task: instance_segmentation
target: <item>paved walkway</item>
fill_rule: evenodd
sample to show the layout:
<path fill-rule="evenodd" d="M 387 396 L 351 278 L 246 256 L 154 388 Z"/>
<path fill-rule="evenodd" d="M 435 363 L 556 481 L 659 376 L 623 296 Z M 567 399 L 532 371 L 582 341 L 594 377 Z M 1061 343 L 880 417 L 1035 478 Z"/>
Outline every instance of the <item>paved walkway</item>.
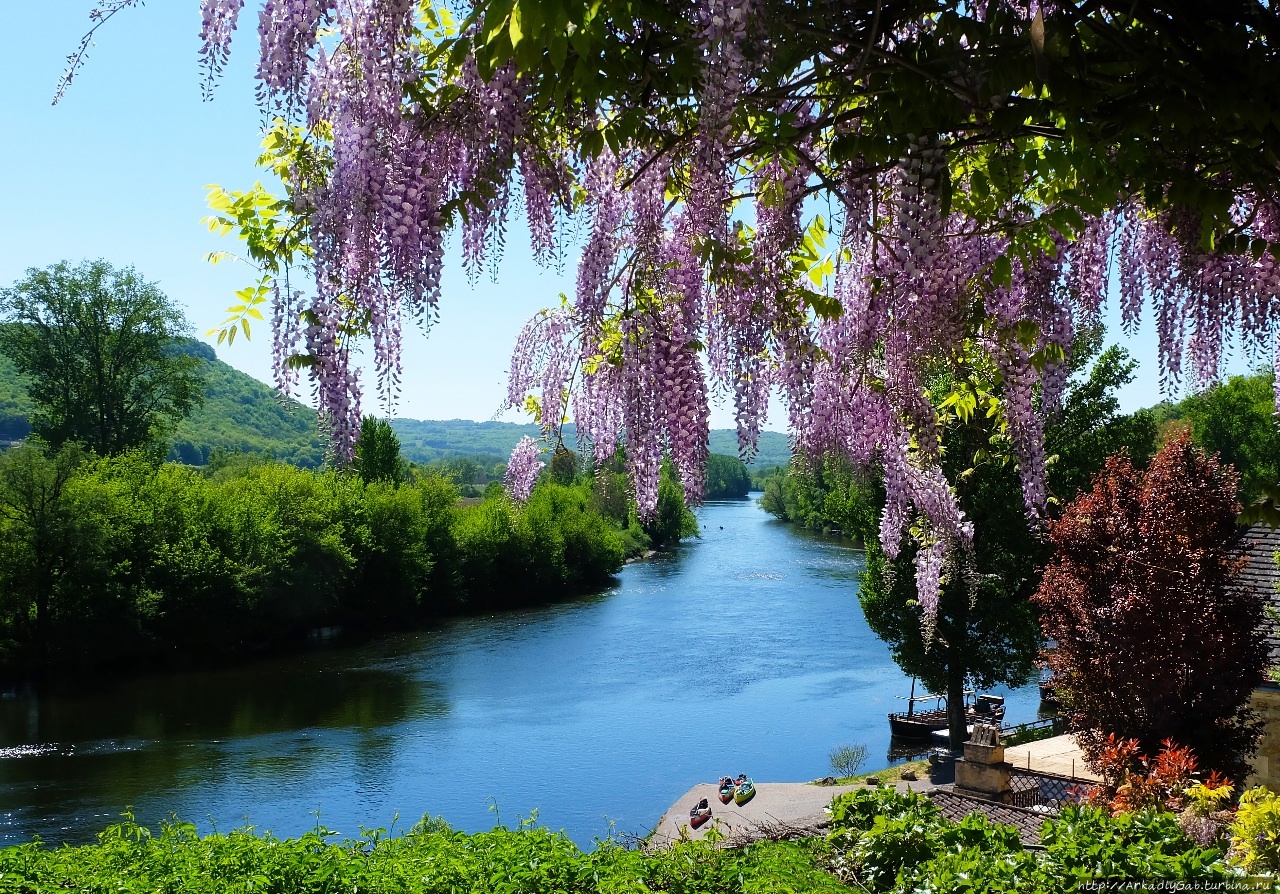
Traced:
<path fill-rule="evenodd" d="M 757 792 L 752 800 L 741 806 L 734 803 L 721 804 L 718 798 L 718 785 L 711 783 L 697 785 L 680 797 L 664 814 L 650 840 L 650 846 L 664 847 L 680 839 L 682 835 L 695 839 L 703 838 L 718 820 L 719 830 L 729 844 L 742 844 L 767 836 L 771 829 L 785 828 L 789 830 L 816 832 L 828 823 L 829 818 L 824 809 L 836 795 L 866 787 L 862 785 L 819 786 L 807 783 L 756 783 Z M 712 808 L 712 818 L 696 830 L 689 829 L 689 809 L 705 797 Z M 903 790 L 927 791 L 934 786 L 926 779 L 914 782 L 897 782 L 896 787 Z"/>
<path fill-rule="evenodd" d="M 1100 781 L 1100 777 L 1088 768 L 1083 755 L 1074 739 L 1067 734 L 1007 748 L 1005 760 L 1018 769 L 1025 769 L 1058 775 Z"/>

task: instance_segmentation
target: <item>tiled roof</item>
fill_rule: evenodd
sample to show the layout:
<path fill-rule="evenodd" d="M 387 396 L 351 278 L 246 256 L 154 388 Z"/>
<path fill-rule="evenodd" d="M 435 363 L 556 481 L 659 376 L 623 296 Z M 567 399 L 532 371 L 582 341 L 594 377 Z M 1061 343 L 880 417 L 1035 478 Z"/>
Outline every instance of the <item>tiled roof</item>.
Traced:
<path fill-rule="evenodd" d="M 990 822 L 1014 827 L 1024 845 L 1040 845 L 1042 827 L 1046 821 L 1054 817 L 1058 812 L 1048 807 L 1030 808 L 1017 807 L 970 796 L 944 787 L 930 791 L 929 796 L 943 815 L 954 822 L 958 822 L 968 815 L 974 813 L 984 814 Z"/>
<path fill-rule="evenodd" d="M 1242 551 L 1250 558 L 1247 566 L 1241 571 L 1237 580 L 1242 584 L 1260 593 L 1267 604 L 1280 612 L 1280 568 L 1275 557 L 1280 550 L 1280 528 L 1273 528 L 1263 522 L 1252 526 L 1244 533 Z M 1272 664 L 1280 664 L 1280 633 L 1275 619 L 1269 617 L 1264 621 Z"/>

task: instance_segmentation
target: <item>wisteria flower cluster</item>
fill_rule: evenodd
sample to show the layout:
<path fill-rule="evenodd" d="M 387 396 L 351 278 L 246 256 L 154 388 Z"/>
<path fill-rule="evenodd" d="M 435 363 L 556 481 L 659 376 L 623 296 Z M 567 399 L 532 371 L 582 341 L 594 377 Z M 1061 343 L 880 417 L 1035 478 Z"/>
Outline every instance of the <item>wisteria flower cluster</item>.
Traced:
<path fill-rule="evenodd" d="M 540 458 L 540 448 L 537 441 L 529 437 L 524 437 L 517 444 L 509 460 L 504 477 L 504 485 L 512 499 L 523 502 L 529 498 L 539 473 L 546 465 Z"/>
<path fill-rule="evenodd" d="M 304 344 L 321 405 L 343 450 L 350 450 L 361 396 L 349 345 L 359 333 L 371 336 L 381 389 L 392 394 L 399 379 L 403 322 L 435 315 L 447 232 L 460 231 L 464 266 L 474 278 L 501 255 L 512 198 L 523 195 L 535 258 L 554 258 L 560 219 L 579 221 L 585 233 L 573 298 L 535 317 L 518 337 L 510 371 L 508 405 L 522 407 L 535 392 L 540 420 L 552 440 L 569 417 L 600 462 L 623 450 L 641 515 L 654 512 L 662 457 L 672 458 L 691 503 L 701 498 L 712 396 L 732 400 L 742 455 L 751 456 L 773 392 L 781 393 L 798 456 L 835 452 L 883 474 L 887 495 L 880 534 L 885 552 L 895 558 L 912 536 L 920 602 L 932 612 L 954 554 L 967 548 L 974 535 L 940 466 L 938 417 L 927 384 L 939 367 L 976 348 L 999 370 L 1001 414 L 1019 471 L 1029 523 L 1038 524 L 1047 502 L 1043 423 L 1061 397 L 1076 328 L 1097 321 L 1114 278 L 1125 323 L 1135 325 L 1147 301 L 1154 309 L 1165 383 L 1199 386 L 1217 377 L 1233 332 L 1280 359 L 1280 271 L 1272 253 L 1209 251 L 1196 221 L 1122 195 L 1106 213 L 1078 214 L 1031 249 L 1012 235 L 1057 220 L 1052 207 L 1016 196 L 981 214 L 957 210 L 957 192 L 985 202 L 991 188 L 965 151 L 967 133 L 909 134 L 895 163 L 863 158 L 856 146 L 864 116 L 823 91 L 826 76 L 860 77 L 871 59 L 891 59 L 898 43 L 926 36 L 942 20 L 929 17 L 880 31 L 866 3 L 871 39 L 864 46 L 839 45 L 817 70 L 800 66 L 794 83 L 765 82 L 777 57 L 789 51 L 765 19 L 765 0 L 702 0 L 678 24 L 696 45 L 694 86 L 672 114 L 629 141 L 602 138 L 611 121 L 644 117 L 652 79 L 585 104 L 568 80 L 540 90 L 539 73 L 586 43 L 552 41 L 544 58 L 513 51 L 518 26 L 481 31 L 487 17 L 467 18 L 454 35 L 442 9 L 405 0 L 267 0 L 259 15 L 261 95 L 266 108 L 294 116 L 326 149 L 324 172 L 291 183 L 293 206 L 307 228 L 316 293 L 302 302 L 288 289 L 278 290 L 277 343 Z M 1017 98 L 988 89 L 983 73 L 958 63 L 929 82 L 985 122 Z M 1241 192 L 1232 209 L 1240 234 L 1268 244 L 1280 243 L 1280 208 L 1271 197 Z M 241 0 L 204 0 L 203 56 L 213 73 L 223 63 Z M 1013 20 L 1033 38 L 1057 5 L 990 1 L 964 7 L 976 22 Z M 517 500 L 527 496 L 540 464 L 535 443 L 526 439 L 512 456 L 506 484 Z M 544 121 L 547 102 L 563 102 L 581 145 L 569 146 Z M 468 47 L 509 41 L 505 58 L 476 50 L 441 62 L 440 47 Z M 631 47 L 650 48 L 646 22 L 618 22 Z M 642 66 L 659 65 L 666 50 L 654 43 Z M 814 218 L 814 195 L 829 203 L 821 222 Z M 665 135 L 661 125 L 684 120 L 687 131 Z M 759 121 L 776 122 L 761 140 Z"/>

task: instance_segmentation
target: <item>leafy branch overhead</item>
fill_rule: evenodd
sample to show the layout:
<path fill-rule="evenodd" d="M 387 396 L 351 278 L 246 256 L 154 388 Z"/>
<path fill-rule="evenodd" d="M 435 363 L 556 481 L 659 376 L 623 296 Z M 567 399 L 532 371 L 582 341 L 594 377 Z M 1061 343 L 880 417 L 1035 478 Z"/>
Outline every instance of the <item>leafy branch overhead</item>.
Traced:
<path fill-rule="evenodd" d="M 260 102 L 273 127 L 263 159 L 288 198 L 217 196 L 265 276 L 222 324 L 245 332 L 264 285 L 272 291 L 277 378 L 290 385 L 301 355 L 343 453 L 355 442 L 363 390 L 350 359 L 355 337 L 370 336 L 380 395 L 392 400 L 398 387 L 402 325 L 436 316 L 446 240 L 456 232 L 468 275 L 496 272 L 516 200 L 521 202 L 535 259 L 559 261 L 563 224 L 583 235 L 576 290 L 553 324 L 527 329 L 512 358 L 511 406 L 536 391 L 548 430 L 571 417 L 602 463 L 622 446 L 643 516 L 655 511 L 662 458 L 673 461 L 690 502 L 703 492 L 710 393 L 732 394 L 742 456 L 751 456 L 776 389 L 802 453 L 840 452 L 856 466 L 883 469 L 889 501 L 881 546 L 892 557 L 909 542 L 944 552 L 970 550 L 975 534 L 938 454 L 940 414 L 929 392 L 936 371 L 978 351 L 1001 381 L 1000 408 L 1031 527 L 1043 522 L 1048 496 L 1044 423 L 1058 412 L 1076 331 L 1096 323 L 1113 292 L 1130 327 L 1151 303 L 1161 323 L 1156 361 L 1165 385 L 1200 387 L 1216 379 L 1233 335 L 1255 356 L 1275 352 L 1280 321 L 1280 161 L 1277 157 L 1280 11 L 1251 1 L 1033 4 L 952 0 L 700 0 L 481 0 L 452 18 L 434 2 L 383 6 L 266 4 L 260 18 Z M 212 75 L 226 59 L 241 0 L 204 0 L 203 56 Z M 976 391 L 941 409 L 968 415 L 993 409 Z M 305 270 L 307 289 L 287 280 Z"/>

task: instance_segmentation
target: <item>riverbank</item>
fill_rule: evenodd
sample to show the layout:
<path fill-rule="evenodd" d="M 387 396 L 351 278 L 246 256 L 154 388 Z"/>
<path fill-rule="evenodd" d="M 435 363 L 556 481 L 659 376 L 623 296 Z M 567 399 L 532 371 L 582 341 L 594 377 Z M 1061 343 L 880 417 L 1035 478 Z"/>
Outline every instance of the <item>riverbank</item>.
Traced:
<path fill-rule="evenodd" d="M 435 475 L 395 484 L 262 462 L 233 465 L 207 473 L 137 455 L 95 460 L 65 451 L 53 456 L 27 446 L 0 456 L 0 678 L 12 683 L 41 675 L 62 678 L 157 667 L 216 665 L 238 656 L 297 648 L 333 629 L 362 633 L 411 628 L 447 617 L 533 606 L 607 588 L 627 558 L 670 547 L 697 527 L 677 495 L 650 524 L 640 525 L 622 494 L 602 493 L 604 479 L 540 480 L 526 504 L 514 504 L 500 489 L 475 505 L 460 505 L 455 486 Z M 40 503 L 26 506 L 17 479 L 40 482 Z"/>
<path fill-rule="evenodd" d="M 0 844 L 26 841 L 38 834 L 47 842 L 87 843 L 130 804 L 143 824 L 154 828 L 173 812 L 197 823 L 201 833 L 251 824 L 283 836 L 298 836 L 320 822 L 349 836 L 361 825 L 401 827 L 428 812 L 469 833 L 491 829 L 498 816 L 509 826 L 536 809 L 540 823 L 565 831 L 582 849 L 609 833 L 646 835 L 676 795 L 703 781 L 743 770 L 762 780 L 811 779 L 828 774 L 831 749 L 847 742 L 867 745 L 869 767 L 893 763 L 886 713 L 896 710 L 911 684 L 864 622 L 856 598 L 863 554 L 839 542 L 778 523 L 750 502 L 711 503 L 698 511 L 703 534 L 672 552 L 624 566 L 607 590 L 549 604 L 438 620 L 418 630 L 333 641 L 325 647 L 256 656 L 222 667 L 147 673 L 116 679 L 87 674 L 72 686 L 0 699 Z M 1038 692 L 1005 693 L 1010 721 L 1034 718 Z"/>

